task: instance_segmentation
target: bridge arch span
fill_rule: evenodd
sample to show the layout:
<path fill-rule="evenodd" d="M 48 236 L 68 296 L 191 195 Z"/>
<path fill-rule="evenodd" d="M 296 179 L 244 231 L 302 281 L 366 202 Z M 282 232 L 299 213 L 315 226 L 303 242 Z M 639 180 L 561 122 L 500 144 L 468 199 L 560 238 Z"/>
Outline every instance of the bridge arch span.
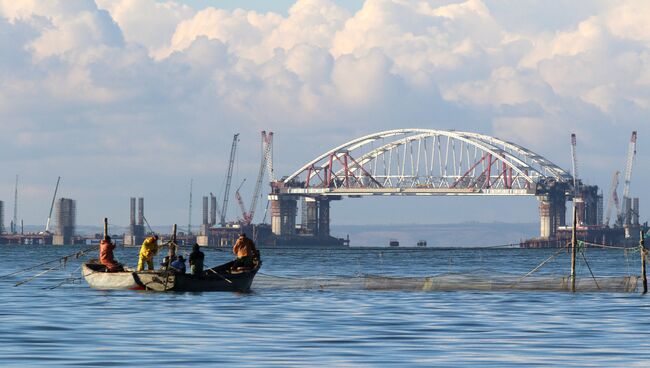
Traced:
<path fill-rule="evenodd" d="M 538 185 L 550 180 L 558 182 L 571 183 L 571 175 L 544 157 L 519 145 L 498 138 L 477 133 L 428 129 L 399 129 L 379 132 L 354 139 L 330 150 L 310 161 L 282 181 L 285 187 L 306 189 L 305 194 L 330 189 L 326 192 L 342 194 L 366 190 L 373 193 L 426 194 L 500 194 L 504 195 L 519 194 L 533 194 Z"/>
<path fill-rule="evenodd" d="M 269 196 L 272 206 L 272 231 L 277 235 L 295 236 L 296 232 L 297 200 L 302 198 L 303 220 L 300 227 L 302 234 L 310 234 L 319 237 L 329 237 L 329 211 L 330 201 L 348 197 L 357 197 L 379 195 L 387 196 L 492 195 L 517 196 L 536 196 L 540 201 L 540 236 L 549 238 L 554 236 L 555 229 L 565 223 L 566 198 L 573 196 L 573 179 L 570 174 L 546 158 L 520 145 L 494 137 L 477 133 L 448 130 L 422 129 L 415 128 L 381 131 L 351 140 L 331 149 L 308 162 L 286 178 L 272 183 L 272 192 Z"/>

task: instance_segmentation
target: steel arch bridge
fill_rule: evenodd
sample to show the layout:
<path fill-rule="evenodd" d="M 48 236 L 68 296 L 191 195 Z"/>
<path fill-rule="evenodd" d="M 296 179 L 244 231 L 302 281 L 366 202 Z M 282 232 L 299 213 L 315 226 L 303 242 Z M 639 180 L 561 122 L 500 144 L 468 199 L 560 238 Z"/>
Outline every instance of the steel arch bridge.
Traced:
<path fill-rule="evenodd" d="M 275 193 L 302 196 L 324 196 L 328 197 L 378 195 L 541 195 L 548 186 L 560 183 L 567 188 L 567 195 L 573 179 L 570 174 L 542 156 L 514 143 L 477 133 L 428 129 L 399 129 L 379 132 L 349 141 L 311 160 L 291 175 L 276 183 Z"/>

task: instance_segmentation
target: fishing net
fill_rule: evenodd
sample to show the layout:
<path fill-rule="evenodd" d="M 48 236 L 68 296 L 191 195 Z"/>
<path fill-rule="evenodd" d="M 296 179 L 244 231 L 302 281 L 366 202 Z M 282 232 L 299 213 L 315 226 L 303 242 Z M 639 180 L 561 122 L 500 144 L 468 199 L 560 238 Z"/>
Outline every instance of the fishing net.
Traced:
<path fill-rule="evenodd" d="M 375 290 L 398 291 L 538 291 L 572 292 L 571 277 L 540 276 L 523 278 L 506 275 L 494 275 L 477 277 L 477 275 L 445 275 L 425 277 L 397 277 L 375 276 L 340 277 L 315 277 L 305 278 L 258 275 L 254 282 L 254 289 L 333 290 Z M 639 276 L 610 276 L 602 277 L 576 279 L 575 286 L 575 292 L 638 292 Z"/>

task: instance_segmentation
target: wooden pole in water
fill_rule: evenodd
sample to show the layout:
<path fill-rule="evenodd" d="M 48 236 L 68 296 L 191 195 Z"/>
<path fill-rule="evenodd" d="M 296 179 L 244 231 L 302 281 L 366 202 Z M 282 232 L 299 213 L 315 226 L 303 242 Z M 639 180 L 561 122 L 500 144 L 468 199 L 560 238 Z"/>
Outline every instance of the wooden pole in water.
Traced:
<path fill-rule="evenodd" d="M 577 241 L 577 233 L 576 235 L 577 227 L 577 210 L 574 204 L 573 211 L 573 216 L 572 239 L 572 243 L 571 241 L 572 246 L 571 267 L 571 284 L 572 292 L 575 292 L 575 283 L 576 279 L 575 268 L 576 259 Z"/>
<path fill-rule="evenodd" d="M 171 240 L 169 244 L 168 257 L 166 264 L 166 270 L 170 270 L 170 264 L 171 264 L 176 253 L 176 249 L 177 229 L 177 224 L 173 224 L 172 232 L 172 236 Z"/>
<path fill-rule="evenodd" d="M 646 273 L 646 249 L 644 245 L 644 233 L 643 229 L 641 229 L 640 234 L 640 250 L 641 258 L 642 276 L 643 290 L 643 294 L 647 294 L 648 288 Z"/>
<path fill-rule="evenodd" d="M 106 240 L 108 236 L 108 219 L 106 218 L 104 218 L 104 240 Z"/>

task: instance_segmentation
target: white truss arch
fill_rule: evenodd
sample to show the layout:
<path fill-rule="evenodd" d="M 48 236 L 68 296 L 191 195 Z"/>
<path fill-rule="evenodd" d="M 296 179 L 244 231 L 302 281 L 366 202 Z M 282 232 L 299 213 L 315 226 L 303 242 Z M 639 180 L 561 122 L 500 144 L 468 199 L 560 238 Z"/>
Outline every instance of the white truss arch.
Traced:
<path fill-rule="evenodd" d="M 284 180 L 283 184 L 287 187 L 317 190 L 323 189 L 351 191 L 388 192 L 395 189 L 409 189 L 414 192 L 445 192 L 464 191 L 478 194 L 496 190 L 521 190 L 531 195 L 537 185 L 550 179 L 559 182 L 571 182 L 571 175 L 545 158 L 519 145 L 486 135 L 468 132 L 427 129 L 396 129 L 370 134 L 347 142 L 313 159 Z"/>

